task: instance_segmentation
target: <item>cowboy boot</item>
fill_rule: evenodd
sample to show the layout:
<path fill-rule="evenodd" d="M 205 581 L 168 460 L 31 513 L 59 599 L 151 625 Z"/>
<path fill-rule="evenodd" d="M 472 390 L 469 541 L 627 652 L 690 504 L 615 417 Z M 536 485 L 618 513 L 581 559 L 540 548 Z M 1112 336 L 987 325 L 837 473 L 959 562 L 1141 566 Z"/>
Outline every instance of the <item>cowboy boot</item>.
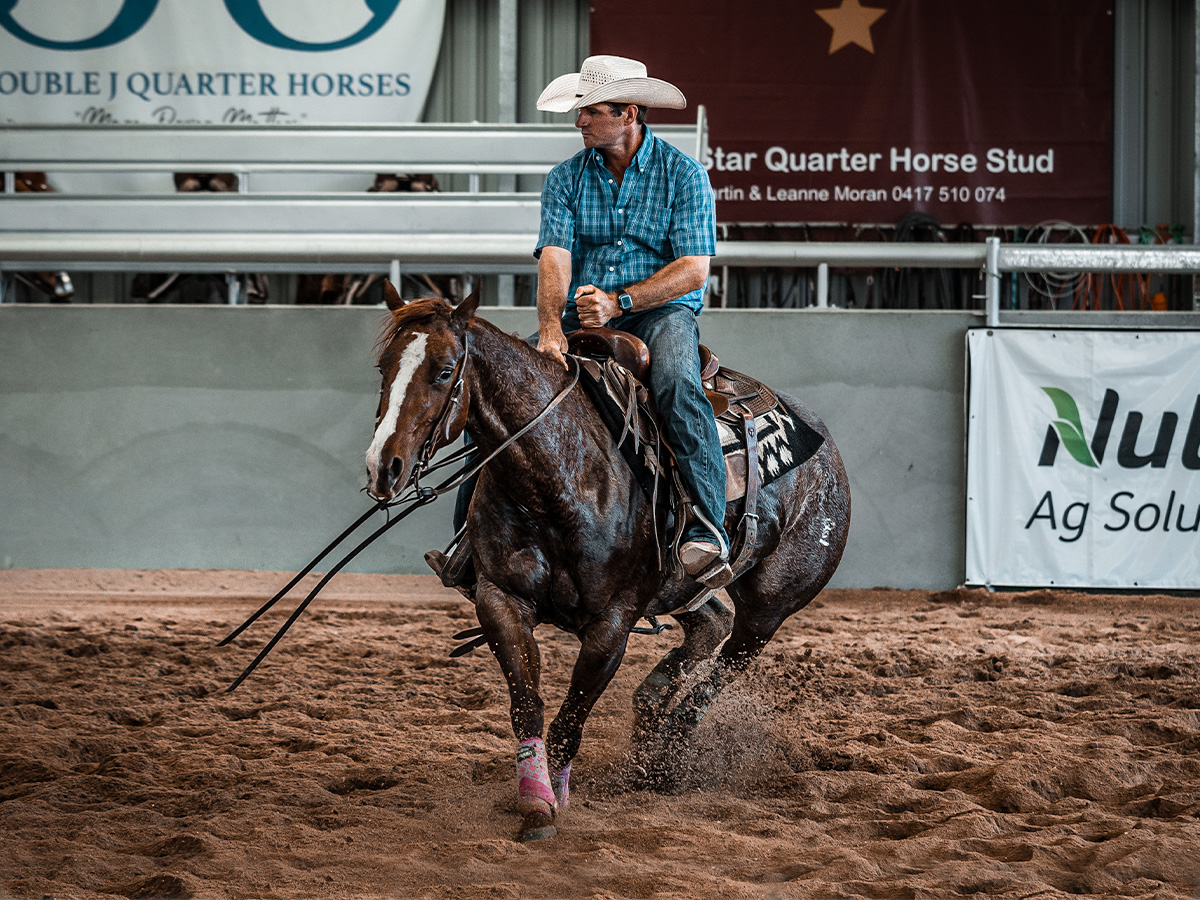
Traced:
<path fill-rule="evenodd" d="M 450 556 L 439 550 L 428 550 L 424 555 L 425 561 L 438 576 L 445 586 L 457 589 L 467 597 L 472 597 L 477 578 L 474 567 L 472 548 L 469 539 L 464 536 L 454 548 Z"/>

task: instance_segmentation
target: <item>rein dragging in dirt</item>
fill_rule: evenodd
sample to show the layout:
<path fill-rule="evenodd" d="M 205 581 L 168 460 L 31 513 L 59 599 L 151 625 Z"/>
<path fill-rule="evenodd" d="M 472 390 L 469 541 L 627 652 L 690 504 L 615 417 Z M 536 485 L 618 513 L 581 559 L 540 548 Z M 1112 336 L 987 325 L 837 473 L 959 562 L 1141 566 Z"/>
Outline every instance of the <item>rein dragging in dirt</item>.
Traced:
<path fill-rule="evenodd" d="M 290 580 L 282 589 L 218 644 L 225 647 L 269 610 L 315 568 L 317 564 L 351 535 L 374 514 L 381 510 L 388 511 L 388 520 L 355 547 L 325 574 L 259 653 L 227 689 L 227 693 L 236 690 L 267 656 L 329 581 L 362 551 L 395 525 L 420 507 L 430 504 L 444 494 L 457 488 L 480 471 L 486 463 L 513 444 L 546 418 L 578 383 L 580 367 L 574 360 L 574 377 L 537 416 L 479 462 L 473 459 L 436 487 L 421 487 L 421 478 L 475 453 L 475 448 L 467 446 L 454 451 L 436 463 L 431 459 L 440 447 L 434 437 L 444 433 L 445 423 L 451 420 L 453 410 L 461 403 L 464 365 L 469 348 L 457 365 L 455 384 L 429 438 L 423 447 L 413 471 L 410 488 L 401 496 L 389 501 L 381 499 L 349 526 Z M 410 505 L 393 517 L 390 512 L 391 508 L 410 501 Z"/>

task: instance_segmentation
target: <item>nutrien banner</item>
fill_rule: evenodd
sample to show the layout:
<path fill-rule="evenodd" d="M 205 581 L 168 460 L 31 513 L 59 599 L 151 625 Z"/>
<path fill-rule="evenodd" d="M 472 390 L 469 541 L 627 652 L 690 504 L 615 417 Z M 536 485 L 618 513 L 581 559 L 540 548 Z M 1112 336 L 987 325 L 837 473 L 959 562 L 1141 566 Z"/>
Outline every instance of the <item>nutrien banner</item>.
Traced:
<path fill-rule="evenodd" d="M 64 123 L 240 124 L 416 122 L 423 110 L 440 44 L 446 0 L 85 0 L 9 0 L 0 3 L 0 124 Z"/>
<path fill-rule="evenodd" d="M 967 581 L 972 584 L 1194 589 L 1200 582 L 1200 332 L 1107 332 L 976 329 L 967 332 L 970 369 L 967 486 Z"/>
<path fill-rule="evenodd" d="M 677 83 L 693 106 L 704 103 L 711 119 L 709 170 L 722 222 L 895 223 L 913 210 L 928 213 L 944 225 L 1030 225 L 1053 218 L 1084 225 L 1111 221 L 1113 0 L 1008 0 L 1002 3 L 923 0 L 764 0 L 757 2 L 592 0 L 591 50 L 645 59 L 651 74 Z M 686 121 L 690 113 L 653 112 L 652 121 Z"/>

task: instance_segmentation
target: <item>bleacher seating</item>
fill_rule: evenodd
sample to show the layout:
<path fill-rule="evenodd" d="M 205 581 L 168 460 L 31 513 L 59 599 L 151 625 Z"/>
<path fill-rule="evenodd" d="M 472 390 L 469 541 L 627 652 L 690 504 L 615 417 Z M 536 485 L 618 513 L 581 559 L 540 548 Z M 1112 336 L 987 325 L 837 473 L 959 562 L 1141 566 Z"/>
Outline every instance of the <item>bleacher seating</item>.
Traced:
<path fill-rule="evenodd" d="M 0 170 L 8 174 L 0 202 L 0 269 L 225 271 L 232 267 L 261 270 L 323 270 L 420 265 L 424 271 L 508 272 L 533 269 L 532 247 L 538 227 L 539 203 L 537 191 L 449 191 L 433 193 L 365 193 L 375 173 L 431 173 L 443 177 L 470 175 L 473 188 L 489 176 L 539 176 L 582 147 L 577 129 L 568 124 L 418 124 L 246 127 L 234 126 L 165 127 L 142 125 L 83 126 L 9 125 L 0 127 Z M 46 171 L 52 182 L 111 176 L 141 185 L 132 191 L 64 190 L 45 194 L 13 193 L 11 172 Z M 237 193 L 174 193 L 172 172 L 233 172 L 239 177 Z M 656 134 L 698 158 L 708 137 L 703 106 L 694 124 L 653 126 Z M 336 173 L 361 175 L 363 190 L 278 190 L 279 183 L 314 181 Z"/>

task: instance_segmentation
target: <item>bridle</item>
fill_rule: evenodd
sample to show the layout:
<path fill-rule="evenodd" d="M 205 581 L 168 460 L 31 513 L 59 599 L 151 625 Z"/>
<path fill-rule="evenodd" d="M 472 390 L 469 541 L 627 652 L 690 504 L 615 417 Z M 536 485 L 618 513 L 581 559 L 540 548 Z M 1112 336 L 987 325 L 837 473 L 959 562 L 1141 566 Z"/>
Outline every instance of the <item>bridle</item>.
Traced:
<path fill-rule="evenodd" d="M 445 401 L 414 463 L 409 484 L 416 497 L 426 497 L 432 492 L 432 499 L 449 490 L 454 489 L 479 472 L 485 464 L 505 450 L 544 420 L 565 398 L 578 382 L 581 369 L 574 357 L 567 357 L 574 369 L 573 377 L 569 384 L 559 392 L 537 416 L 502 442 L 499 446 L 478 463 L 470 462 L 445 482 L 433 488 L 420 486 L 420 479 L 429 473 L 445 467 L 476 453 L 476 447 L 469 445 L 453 452 L 438 462 L 432 462 L 433 455 L 452 440 L 448 430 L 457 413 L 465 393 L 465 377 L 466 363 L 470 353 L 469 332 L 464 335 L 464 350 L 455 366 L 453 383 Z M 409 499 L 409 491 L 390 501 L 380 501 L 380 507 L 389 508 Z"/>
<path fill-rule="evenodd" d="M 580 381 L 580 366 L 573 356 L 567 356 L 575 373 L 566 387 L 558 392 L 540 413 L 507 438 L 479 462 L 471 461 L 436 487 L 420 487 L 421 477 L 471 456 L 478 455 L 478 448 L 472 445 L 463 446 L 437 462 L 432 462 L 433 455 L 451 441 L 446 431 L 455 409 L 462 403 L 462 396 L 466 386 L 466 364 L 470 351 L 470 334 L 463 337 L 462 355 L 455 366 L 455 382 L 437 419 L 414 463 L 410 491 L 415 491 L 417 497 L 425 497 L 431 491 L 433 499 L 474 477 L 485 466 L 544 421 Z M 383 504 L 390 507 L 402 502 L 404 498 L 397 498 Z M 445 436 L 444 442 L 438 442 L 439 436 Z"/>
<path fill-rule="evenodd" d="M 466 362 L 470 352 L 469 331 L 464 334 L 464 349 L 455 366 L 453 383 L 441 410 L 419 452 L 411 474 L 411 484 L 420 492 L 419 479 L 431 470 L 431 461 L 435 452 L 450 442 L 449 428 L 456 415 L 457 409 L 461 406 L 465 388 L 465 376 Z M 442 442 L 437 439 L 444 435 Z"/>
<path fill-rule="evenodd" d="M 327 572 L 254 659 L 226 691 L 232 692 L 253 672 L 327 583 L 358 554 L 389 529 L 420 507 L 430 503 L 475 475 L 490 461 L 546 419 L 579 382 L 580 366 L 575 357 L 568 357 L 575 373 L 568 385 L 558 392 L 541 412 L 480 461 L 474 460 L 479 448 L 469 444 L 434 463 L 432 456 L 451 439 L 439 443 L 438 437 L 446 432 L 465 394 L 465 371 L 469 349 L 469 332 L 464 335 L 464 350 L 455 368 L 454 382 L 434 425 L 417 458 L 407 491 L 391 500 L 376 499 L 376 504 L 347 528 L 272 598 L 218 644 L 225 647 L 281 599 L 323 559 L 377 511 L 386 510 L 389 519 L 369 535 Z M 422 487 L 419 480 L 430 473 L 466 458 L 471 457 L 467 463 L 435 487 Z M 393 516 L 390 509 L 403 503 L 411 504 Z"/>

